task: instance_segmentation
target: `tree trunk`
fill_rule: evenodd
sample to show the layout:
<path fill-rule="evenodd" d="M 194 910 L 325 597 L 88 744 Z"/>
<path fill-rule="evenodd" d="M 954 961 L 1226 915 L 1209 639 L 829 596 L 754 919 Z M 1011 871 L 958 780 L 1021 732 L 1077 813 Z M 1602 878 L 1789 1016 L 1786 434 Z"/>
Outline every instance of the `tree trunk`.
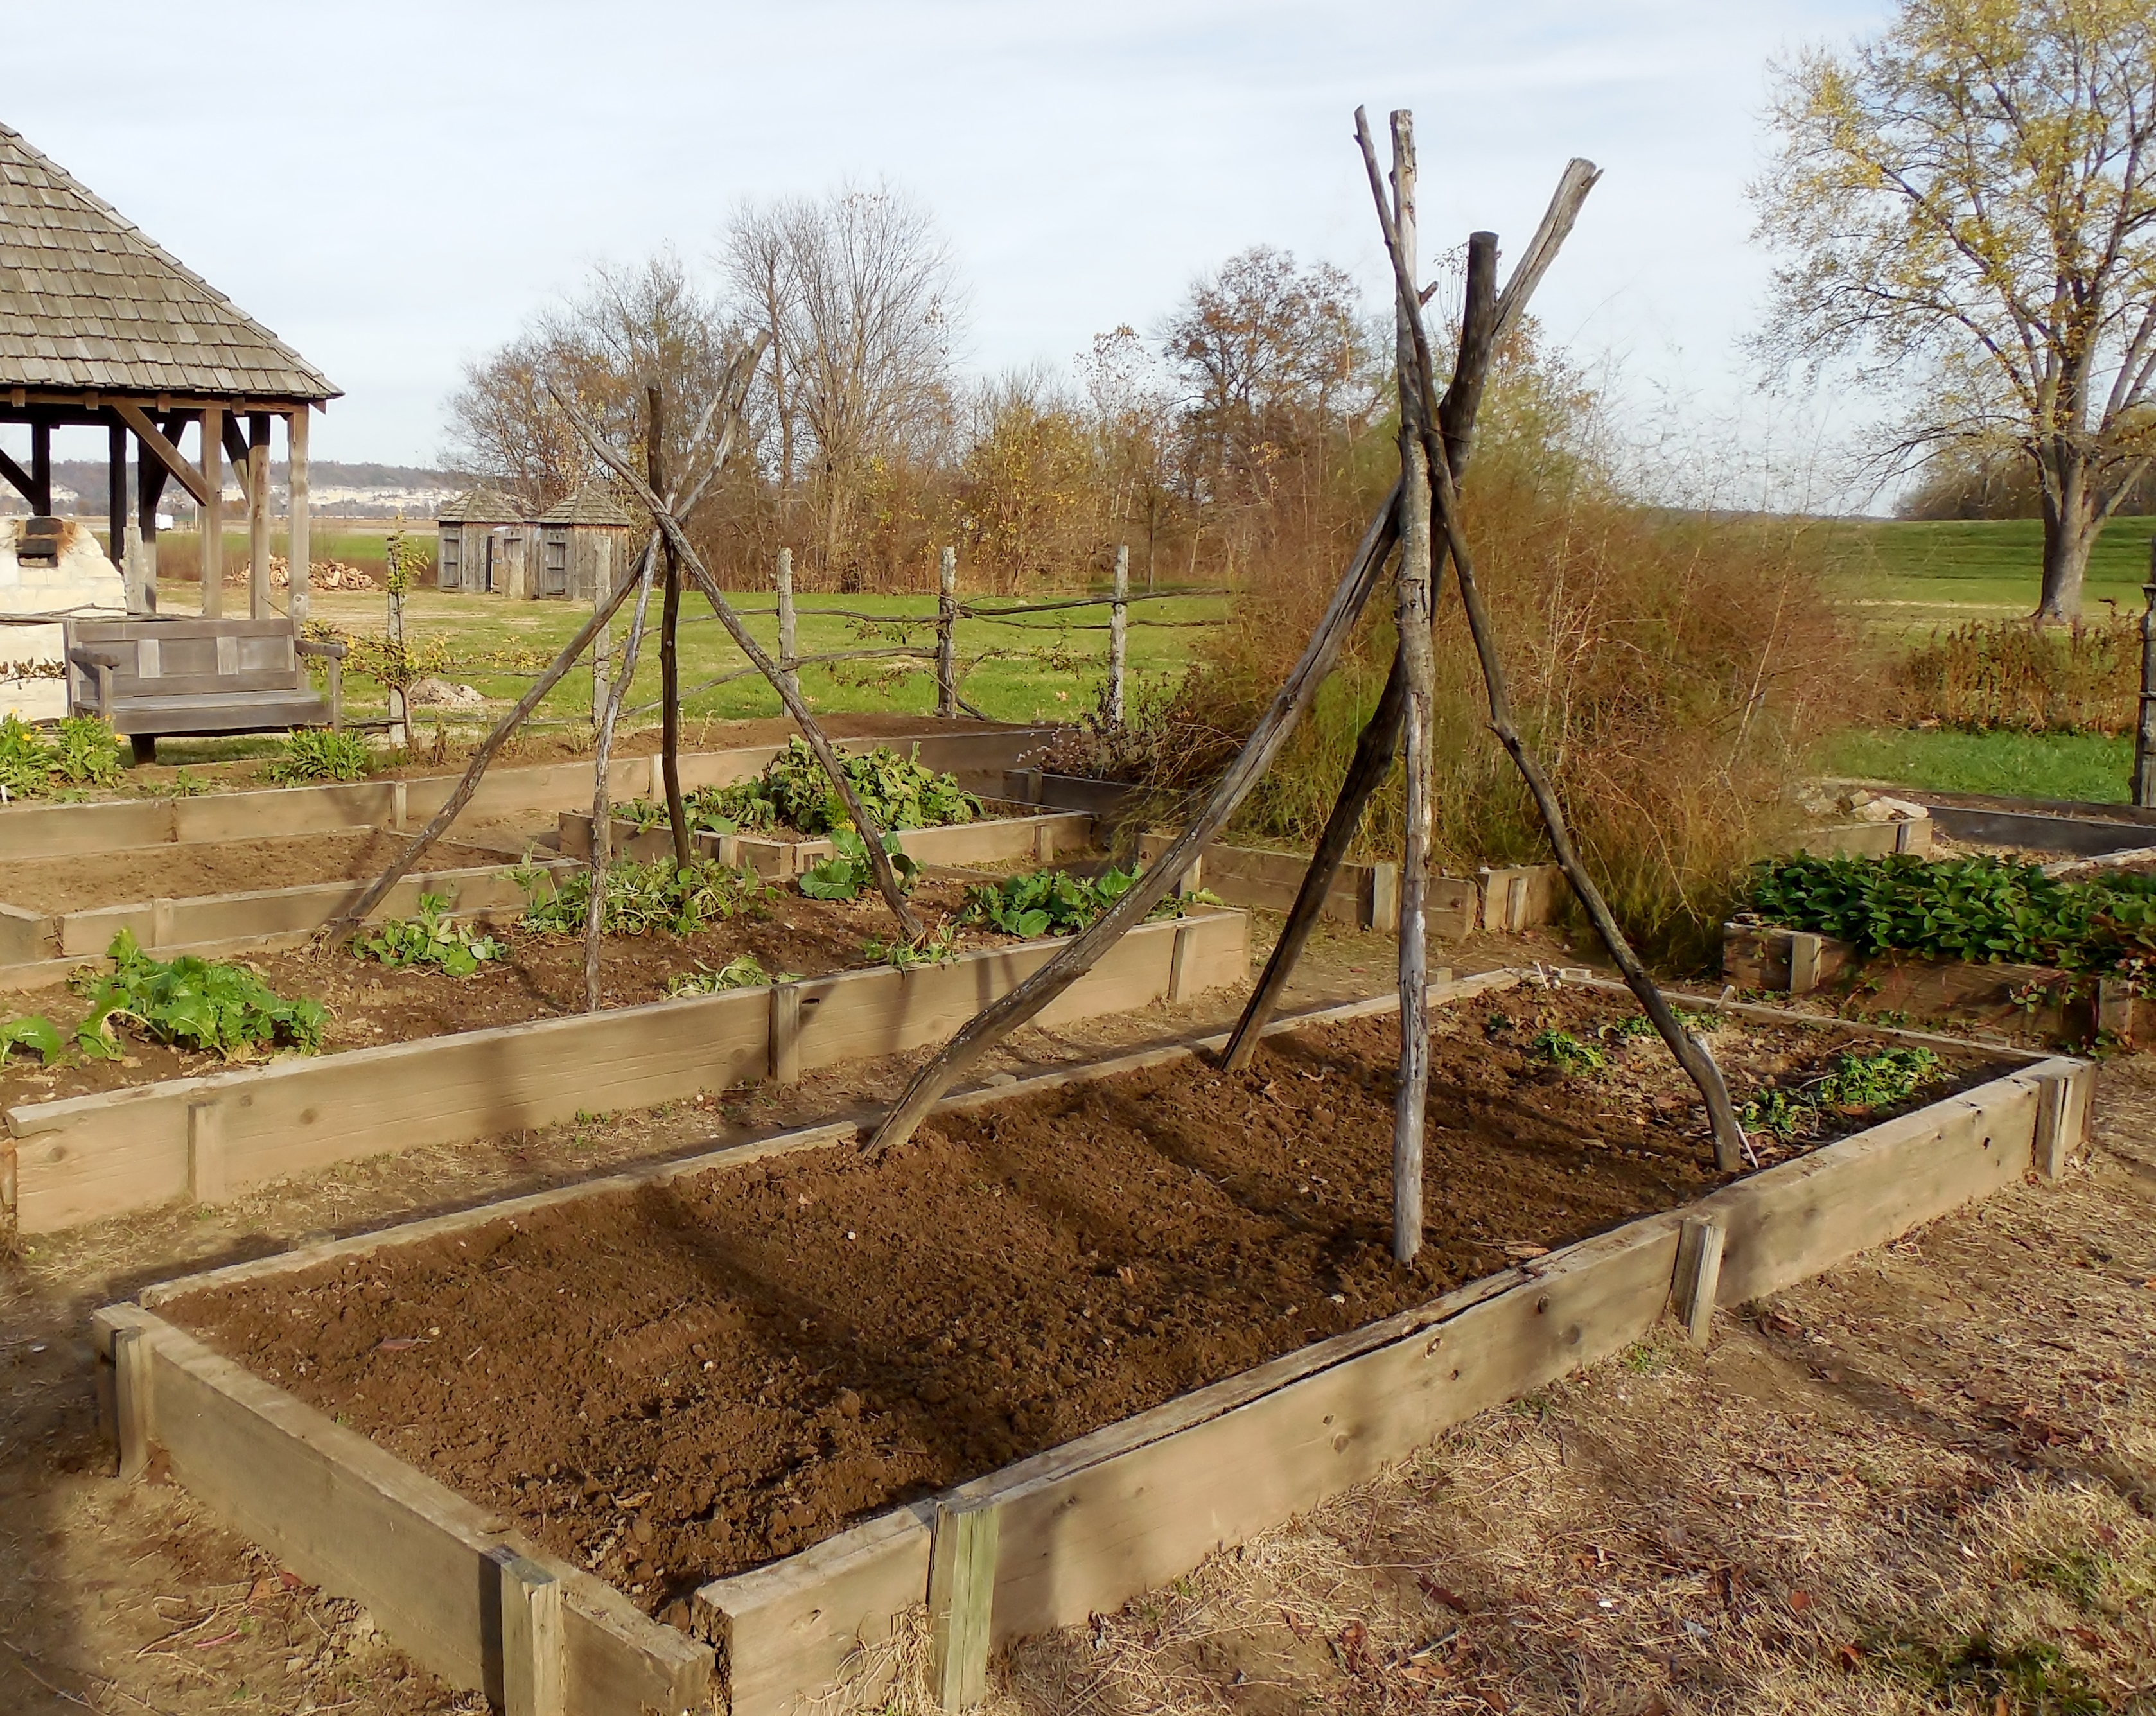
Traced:
<path fill-rule="evenodd" d="M 2040 455 L 2044 479 L 2041 486 L 2043 523 L 2042 571 L 2040 604 L 2035 618 L 2045 621 L 2070 621 L 2080 617 L 2083 585 L 2089 557 L 2101 529 L 2084 451 L 2069 444 L 2055 444 Z"/>

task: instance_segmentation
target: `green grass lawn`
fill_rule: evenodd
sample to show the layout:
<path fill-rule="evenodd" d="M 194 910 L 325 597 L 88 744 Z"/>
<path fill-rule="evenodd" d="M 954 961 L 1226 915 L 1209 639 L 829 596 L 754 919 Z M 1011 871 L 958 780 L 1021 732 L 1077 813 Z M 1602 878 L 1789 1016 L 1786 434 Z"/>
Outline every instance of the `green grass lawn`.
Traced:
<path fill-rule="evenodd" d="M 962 696 L 988 717 L 1016 722 L 1076 719 L 1091 708 L 1106 677 L 1108 641 L 1106 623 L 1106 606 L 1028 616 L 1029 629 L 966 619 L 957 629 Z M 455 660 L 469 665 L 509 651 L 556 651 L 589 616 L 583 605 L 427 591 L 407 599 L 407 627 L 413 635 L 444 639 Z M 799 609 L 798 650 L 803 655 L 896 642 L 932 647 L 932 595 L 804 597 Z M 681 655 L 685 712 L 704 718 L 746 718 L 783 713 L 776 691 L 755 674 L 705 690 L 704 682 L 747 666 L 746 660 L 698 596 L 685 599 Z M 932 713 L 936 702 L 932 661 L 917 660 L 843 663 L 803 669 L 803 695 L 819 710 Z M 1134 604 L 1127 655 L 1132 686 L 1178 676 L 1205 632 L 1193 626 L 1156 629 L 1142 619 L 1189 622 L 1225 614 L 1226 599 L 1192 596 Z M 382 596 L 323 592 L 314 598 L 312 614 L 349 631 L 382 631 L 386 621 Z M 590 718 L 592 682 L 588 667 L 574 670 L 540 707 L 540 719 L 583 723 Z M 444 676 L 497 699 L 515 699 L 528 686 L 530 676 L 459 665 Z M 659 693 L 654 599 L 653 620 L 628 707 L 656 701 Z M 865 636 L 863 623 L 816 611 L 834 607 L 916 622 L 902 635 Z M 385 701 L 377 686 L 356 683 L 350 700 L 358 712 L 379 712 Z M 777 616 L 766 613 L 748 619 L 752 635 L 776 654 Z M 748 592 L 732 597 L 741 608 L 773 607 L 772 592 Z M 614 630 L 618 645 L 628 626 L 626 605 Z M 641 724 L 657 719 L 648 711 L 634 717 Z"/>
<path fill-rule="evenodd" d="M 1832 775 L 1952 792 L 2097 802 L 2126 802 L 2133 754 L 2131 738 L 2082 735 L 1854 729 L 1836 737 L 1822 760 L 1823 771 Z"/>
<path fill-rule="evenodd" d="M 1962 521 L 1843 521 L 1830 527 L 1830 549 L 1836 596 L 1875 625 L 1897 629 L 2033 613 L 2041 588 L 2041 524 L 2035 520 Z M 2107 614 L 2107 599 L 2125 613 L 2140 612 L 2155 520 L 2121 517 L 2106 527 L 2092 554 L 2084 593 L 2084 613 L 2094 619 Z"/>

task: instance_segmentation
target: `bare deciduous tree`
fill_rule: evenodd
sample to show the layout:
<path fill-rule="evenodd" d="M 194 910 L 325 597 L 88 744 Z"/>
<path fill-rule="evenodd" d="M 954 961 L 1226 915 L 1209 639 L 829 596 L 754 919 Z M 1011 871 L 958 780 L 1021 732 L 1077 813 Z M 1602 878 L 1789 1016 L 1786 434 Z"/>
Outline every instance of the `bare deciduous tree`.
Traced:
<path fill-rule="evenodd" d="M 872 190 L 850 187 L 818 199 L 791 199 L 739 208 L 725 232 L 720 258 L 737 318 L 773 337 L 763 378 L 775 442 L 766 452 L 785 506 L 803 489 L 818 525 L 824 569 L 843 581 L 848 575 L 863 496 L 877 465 L 916 460 L 947 434 L 952 412 L 951 373 L 966 309 L 950 249 L 929 213 L 887 184 Z"/>
<path fill-rule="evenodd" d="M 1810 365 L 1850 355 L 1864 378 L 1907 403 L 1907 414 L 1882 456 L 1891 466 L 1948 450 L 2017 449 L 2038 474 L 2045 528 L 2041 617 L 2077 614 L 2088 553 L 2156 448 L 2156 16 L 2145 0 L 1902 0 L 1887 30 L 1847 56 L 1811 51 L 1779 70 L 1772 118 L 1780 153 L 1754 192 L 1761 236 L 1784 253 L 1768 355 Z"/>

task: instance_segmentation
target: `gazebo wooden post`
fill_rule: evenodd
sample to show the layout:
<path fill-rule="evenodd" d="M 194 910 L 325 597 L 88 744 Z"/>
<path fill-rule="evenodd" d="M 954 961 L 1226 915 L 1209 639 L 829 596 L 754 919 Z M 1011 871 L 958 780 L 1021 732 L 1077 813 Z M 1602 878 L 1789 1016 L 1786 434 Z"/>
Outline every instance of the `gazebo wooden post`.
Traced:
<path fill-rule="evenodd" d="M 33 515 L 44 517 L 52 514 L 52 465 L 51 445 L 52 424 L 48 419 L 33 419 L 31 424 L 32 448 L 31 478 L 33 493 L 30 498 Z"/>
<path fill-rule="evenodd" d="M 271 418 L 266 412 L 249 414 L 247 449 L 249 540 L 249 617 L 260 619 L 271 616 L 270 480 Z"/>
<path fill-rule="evenodd" d="M 206 491 L 199 503 L 200 578 L 198 612 L 206 618 L 222 617 L 223 408 L 211 404 L 201 410 L 199 467 Z"/>
<path fill-rule="evenodd" d="M 288 526 L 288 564 L 290 570 L 288 610 L 296 632 L 306 624 L 311 601 L 311 498 L 308 465 L 308 444 L 311 408 L 303 401 L 286 418 L 289 480 Z"/>
<path fill-rule="evenodd" d="M 145 613 L 154 614 L 157 609 L 157 510 L 169 474 L 162 461 L 152 455 L 137 437 L 136 513 L 141 560 L 139 598 Z M 167 437 L 177 432 L 176 424 L 167 428 Z"/>
<path fill-rule="evenodd" d="M 125 426 L 116 418 L 108 424 L 108 524 L 109 559 L 122 572 L 123 586 L 131 588 L 126 559 L 128 511 L 127 477 L 127 434 Z"/>

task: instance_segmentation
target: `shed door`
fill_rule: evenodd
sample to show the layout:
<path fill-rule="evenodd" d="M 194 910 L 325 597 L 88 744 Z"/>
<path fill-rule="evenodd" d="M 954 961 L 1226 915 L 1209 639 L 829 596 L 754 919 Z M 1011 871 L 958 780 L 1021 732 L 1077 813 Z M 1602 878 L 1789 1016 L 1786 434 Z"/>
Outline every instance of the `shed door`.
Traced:
<path fill-rule="evenodd" d="M 568 532 L 566 527 L 551 527 L 543 532 L 542 557 L 535 593 L 541 598 L 565 598 L 569 593 Z"/>

